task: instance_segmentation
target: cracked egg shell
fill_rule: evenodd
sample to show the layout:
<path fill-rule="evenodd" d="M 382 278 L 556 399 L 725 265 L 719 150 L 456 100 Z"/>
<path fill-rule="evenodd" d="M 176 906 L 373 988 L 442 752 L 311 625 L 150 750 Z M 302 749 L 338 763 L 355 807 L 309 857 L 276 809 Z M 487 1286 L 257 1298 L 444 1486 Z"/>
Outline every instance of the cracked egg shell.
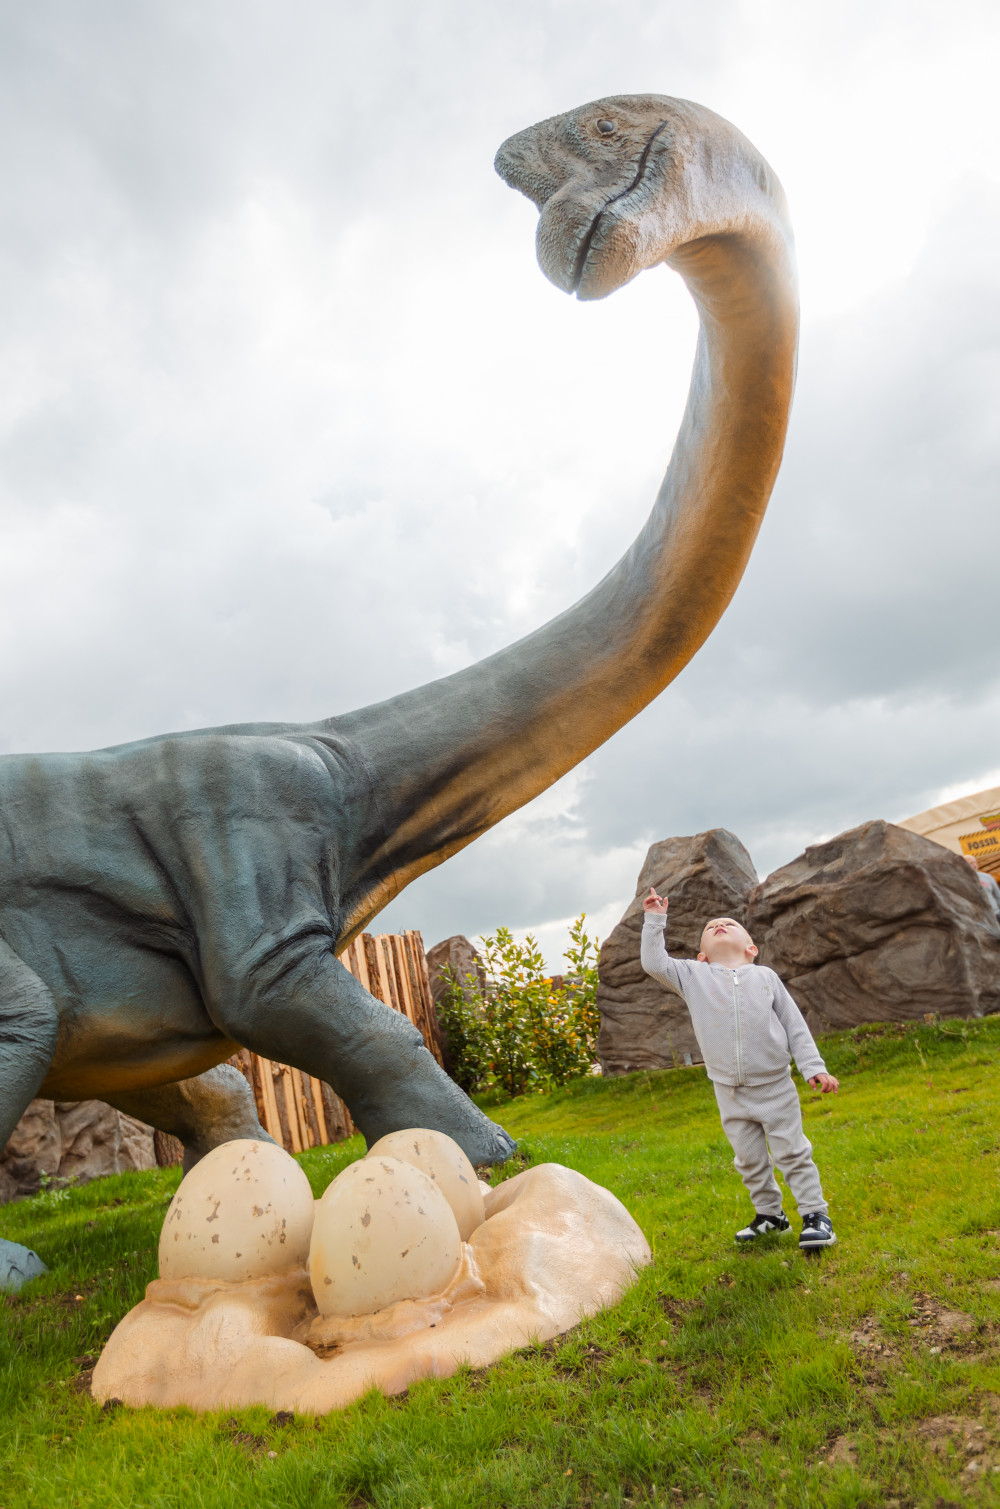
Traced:
<path fill-rule="evenodd" d="M 458 1144 L 444 1133 L 426 1129 L 410 1129 L 393 1132 L 380 1139 L 368 1152 L 368 1158 L 387 1155 L 398 1158 L 413 1165 L 435 1182 L 445 1196 L 455 1216 L 462 1240 L 467 1242 L 471 1235 L 486 1219 L 482 1190 L 471 1162 Z"/>
<path fill-rule="evenodd" d="M 392 1156 L 366 1157 L 344 1169 L 328 1187 L 318 1204 L 309 1255 L 309 1269 L 315 1299 L 320 1313 L 345 1317 L 373 1313 L 399 1301 L 426 1299 L 443 1292 L 459 1269 L 463 1246 L 453 1211 L 438 1185 L 411 1164 Z"/>
<path fill-rule="evenodd" d="M 295 1160 L 278 1145 L 241 1138 L 215 1147 L 184 1177 L 169 1206 L 159 1241 L 159 1272 L 162 1279 L 202 1278 L 239 1281 L 281 1274 L 306 1264 L 315 1208 L 308 1178 Z"/>

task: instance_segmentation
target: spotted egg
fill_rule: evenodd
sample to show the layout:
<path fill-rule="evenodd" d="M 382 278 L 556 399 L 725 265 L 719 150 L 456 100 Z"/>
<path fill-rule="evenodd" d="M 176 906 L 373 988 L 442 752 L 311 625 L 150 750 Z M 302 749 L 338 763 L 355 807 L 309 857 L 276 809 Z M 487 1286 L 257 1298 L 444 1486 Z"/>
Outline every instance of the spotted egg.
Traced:
<path fill-rule="evenodd" d="M 328 1187 L 317 1206 L 309 1257 L 309 1270 L 316 1303 L 322 1314 L 349 1316 L 371 1314 L 403 1299 L 426 1299 L 442 1292 L 460 1268 L 463 1244 L 450 1204 L 438 1184 L 411 1164 L 393 1156 L 368 1156 L 345 1169 Z"/>
<path fill-rule="evenodd" d="M 292 1157 L 276 1144 L 242 1138 L 218 1146 L 201 1159 L 183 1179 L 168 1208 L 159 1242 L 159 1272 L 162 1279 L 202 1278 L 241 1281 L 287 1272 L 307 1262 L 315 1206 L 308 1178 Z"/>
<path fill-rule="evenodd" d="M 423 1129 L 411 1129 L 390 1133 L 373 1145 L 367 1156 L 371 1158 L 389 1155 L 409 1163 L 423 1172 L 437 1185 L 448 1201 L 455 1216 L 462 1240 L 467 1241 L 475 1229 L 485 1222 L 485 1211 L 482 1192 L 473 1166 L 461 1147 L 452 1139 L 439 1131 Z"/>

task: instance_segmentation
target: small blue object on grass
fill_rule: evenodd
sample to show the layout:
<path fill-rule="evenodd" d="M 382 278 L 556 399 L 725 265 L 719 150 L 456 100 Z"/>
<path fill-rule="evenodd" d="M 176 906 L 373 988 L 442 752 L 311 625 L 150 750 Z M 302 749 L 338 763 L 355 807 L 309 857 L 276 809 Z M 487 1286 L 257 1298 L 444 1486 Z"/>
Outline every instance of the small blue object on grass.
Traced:
<path fill-rule="evenodd" d="M 24 1284 L 48 1271 L 45 1265 L 34 1251 L 20 1244 L 0 1239 L 0 1291 L 15 1292 L 20 1290 Z"/>

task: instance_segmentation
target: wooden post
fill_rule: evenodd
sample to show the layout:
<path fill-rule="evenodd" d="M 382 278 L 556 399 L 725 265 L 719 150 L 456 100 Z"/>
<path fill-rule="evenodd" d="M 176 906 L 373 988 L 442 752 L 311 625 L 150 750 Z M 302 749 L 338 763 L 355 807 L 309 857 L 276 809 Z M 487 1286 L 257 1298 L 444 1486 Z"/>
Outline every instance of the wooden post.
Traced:
<path fill-rule="evenodd" d="M 312 1109 L 312 1115 L 315 1122 L 315 1145 L 325 1145 L 331 1143 L 332 1139 L 327 1128 L 324 1111 L 322 1093 L 320 1081 L 314 1077 L 309 1077 L 310 1100 Z"/>

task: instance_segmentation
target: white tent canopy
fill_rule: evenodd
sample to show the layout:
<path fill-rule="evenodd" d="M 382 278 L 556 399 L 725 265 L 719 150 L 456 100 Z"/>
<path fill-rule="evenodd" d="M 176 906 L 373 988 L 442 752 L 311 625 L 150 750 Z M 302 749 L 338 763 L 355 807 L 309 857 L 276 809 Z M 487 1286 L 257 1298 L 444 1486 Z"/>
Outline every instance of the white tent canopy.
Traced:
<path fill-rule="evenodd" d="M 958 853 L 975 855 L 982 870 L 1000 875 L 1000 787 L 994 787 L 953 801 L 901 821 L 899 826 L 927 837 Z"/>

